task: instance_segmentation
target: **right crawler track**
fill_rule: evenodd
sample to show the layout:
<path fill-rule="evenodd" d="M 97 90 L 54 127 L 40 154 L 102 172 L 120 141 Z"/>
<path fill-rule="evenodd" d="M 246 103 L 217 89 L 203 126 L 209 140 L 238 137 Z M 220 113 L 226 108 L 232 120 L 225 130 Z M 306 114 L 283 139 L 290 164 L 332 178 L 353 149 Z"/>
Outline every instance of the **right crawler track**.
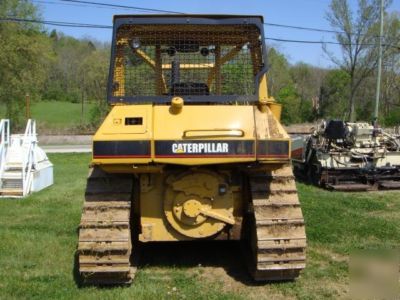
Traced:
<path fill-rule="evenodd" d="M 292 280 L 298 276 L 300 271 L 305 268 L 305 260 L 306 238 L 304 221 L 297 193 L 294 177 L 290 166 L 286 166 L 271 172 L 250 174 L 251 206 L 253 213 L 253 217 L 250 222 L 251 226 L 250 240 L 252 251 L 252 259 L 250 269 L 254 279 L 259 281 L 264 280 L 271 281 Z"/>
<path fill-rule="evenodd" d="M 84 282 L 88 284 L 103 285 L 110 285 L 130 283 L 134 276 L 135 270 L 131 267 L 130 258 L 132 249 L 130 220 L 132 187 L 133 183 L 132 176 L 121 174 L 108 174 L 96 167 L 90 170 L 85 195 L 85 201 L 80 224 L 78 252 L 79 258 L 79 271 Z"/>

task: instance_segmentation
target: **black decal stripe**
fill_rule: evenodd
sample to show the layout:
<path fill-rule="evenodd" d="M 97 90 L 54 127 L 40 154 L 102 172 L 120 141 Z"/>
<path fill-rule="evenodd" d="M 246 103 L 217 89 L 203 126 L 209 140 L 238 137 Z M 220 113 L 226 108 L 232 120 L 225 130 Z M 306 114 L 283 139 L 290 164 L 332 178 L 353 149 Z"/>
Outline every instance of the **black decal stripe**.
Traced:
<path fill-rule="evenodd" d="M 255 156 L 255 145 L 254 141 L 250 140 L 181 140 L 165 140 L 161 141 L 155 141 L 155 157 L 160 158 L 202 158 L 225 157 L 251 157 Z M 211 152 L 207 150 L 208 146 L 206 148 L 202 148 L 200 152 L 196 153 L 191 152 L 187 151 L 186 153 L 173 153 L 173 144 L 181 144 L 192 145 L 197 144 L 196 148 L 200 149 L 199 145 L 203 144 L 204 145 L 210 145 L 210 147 L 214 146 L 213 150 L 217 150 L 217 144 L 227 144 L 227 152 Z M 195 149 L 191 146 L 192 151 Z"/>
<path fill-rule="evenodd" d="M 282 141 L 264 140 L 260 140 L 262 141 L 257 141 L 257 157 L 274 158 L 288 158 L 289 156 L 289 141 Z"/>
<path fill-rule="evenodd" d="M 236 158 L 240 157 L 247 158 L 254 157 L 254 154 L 243 155 L 237 154 L 239 155 L 220 154 L 208 155 L 204 155 L 198 154 L 200 155 L 186 154 L 175 154 L 173 155 L 157 155 L 157 158 L 229 158 L 231 157 Z"/>
<path fill-rule="evenodd" d="M 149 155 L 96 155 L 95 158 L 148 158 L 151 156 Z"/>
<path fill-rule="evenodd" d="M 150 141 L 95 141 L 93 144 L 93 157 L 96 158 L 147 158 L 151 157 L 150 146 Z"/>

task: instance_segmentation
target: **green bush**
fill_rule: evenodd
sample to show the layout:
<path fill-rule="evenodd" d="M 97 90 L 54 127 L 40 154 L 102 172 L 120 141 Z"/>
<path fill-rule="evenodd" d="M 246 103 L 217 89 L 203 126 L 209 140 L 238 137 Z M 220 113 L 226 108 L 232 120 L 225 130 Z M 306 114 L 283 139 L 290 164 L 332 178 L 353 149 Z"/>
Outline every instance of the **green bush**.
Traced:
<path fill-rule="evenodd" d="M 387 126 L 396 126 L 400 125 L 400 108 L 396 108 L 391 110 L 390 110 L 386 116 L 387 117 L 382 118 L 381 120 L 381 124 Z"/>
<path fill-rule="evenodd" d="M 299 113 L 300 103 L 300 98 L 295 89 L 292 85 L 288 85 L 288 86 L 281 88 L 277 95 L 276 100 L 283 105 L 282 114 L 282 122 L 287 125 L 301 122 L 301 113 Z"/>

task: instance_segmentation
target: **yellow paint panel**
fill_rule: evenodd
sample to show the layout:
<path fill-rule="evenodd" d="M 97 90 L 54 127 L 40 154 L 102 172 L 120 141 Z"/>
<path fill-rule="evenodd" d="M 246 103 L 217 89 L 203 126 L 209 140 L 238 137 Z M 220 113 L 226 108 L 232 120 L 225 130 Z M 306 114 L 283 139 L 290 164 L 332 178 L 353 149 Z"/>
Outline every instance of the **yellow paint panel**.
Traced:
<path fill-rule="evenodd" d="M 180 113 L 176 114 L 171 113 L 168 106 L 154 106 L 154 119 L 158 121 L 154 125 L 154 133 L 153 137 L 155 141 L 179 141 L 184 142 L 209 140 L 218 142 L 227 141 L 254 141 L 254 115 L 252 106 L 214 105 L 210 106 L 190 105 L 184 105 Z M 186 165 L 203 165 L 208 164 L 250 162 L 255 160 L 255 152 L 249 155 L 215 156 L 199 157 L 187 155 L 180 157 L 166 157 L 162 155 L 154 157 L 154 161 L 158 163 L 164 163 Z"/>
<path fill-rule="evenodd" d="M 113 107 L 101 126 L 94 136 L 93 141 L 151 141 L 152 137 L 152 105 L 118 105 Z M 119 158 L 92 158 L 92 163 L 97 164 L 113 165 L 124 164 L 146 164 L 151 162 L 151 157 L 147 158 Z M 132 125 L 125 125 L 126 118 L 136 118 L 138 122 L 140 119 L 142 124 Z"/>
<path fill-rule="evenodd" d="M 118 105 L 113 107 L 111 111 L 95 135 L 93 140 L 102 142 L 113 141 L 149 141 L 151 145 L 151 157 L 118 157 L 118 155 L 107 157 L 99 157 L 91 161 L 95 164 L 114 165 L 142 165 L 152 162 L 164 164 L 197 165 L 236 163 L 256 161 L 256 140 L 289 140 L 289 137 L 268 107 L 263 114 L 255 106 L 217 105 L 184 105 L 179 113 L 173 113 L 168 105 Z M 235 143 L 242 142 L 249 145 L 254 141 L 254 148 L 243 152 L 217 154 L 213 151 L 209 154 L 192 154 L 190 147 L 187 155 L 168 152 L 173 144 L 186 143 L 191 144 L 191 141 L 206 144 L 210 142 L 219 143 L 230 142 Z M 167 140 L 164 152 L 155 156 L 155 146 Z M 284 160 L 277 157 L 263 158 L 257 157 L 264 162 L 276 162 Z M 134 125 L 126 125 L 126 118 L 135 118 Z M 255 122 L 257 126 L 257 135 L 255 138 Z M 124 169 L 124 172 L 131 171 Z"/>
<path fill-rule="evenodd" d="M 190 133 L 190 139 L 196 139 L 195 131 L 199 132 L 197 139 L 208 139 L 212 140 L 216 137 L 205 138 L 203 136 L 204 130 L 208 133 L 224 131 L 227 133 L 223 136 L 220 136 L 219 139 L 238 139 L 237 131 L 243 131 L 243 137 L 239 139 L 249 140 L 254 139 L 254 119 L 253 106 L 213 105 L 204 106 L 196 105 L 184 105 L 180 114 L 171 114 L 169 111 L 169 106 L 154 106 L 154 120 L 157 120 L 154 125 L 154 140 L 180 140 L 184 138 L 185 131 Z M 228 134 L 232 130 L 232 135 Z"/>
<path fill-rule="evenodd" d="M 104 141 L 109 140 L 150 140 L 152 136 L 152 105 L 120 105 L 114 106 L 95 135 L 94 140 Z M 134 118 L 141 119 L 142 124 L 132 125 L 125 125 L 126 118 Z"/>

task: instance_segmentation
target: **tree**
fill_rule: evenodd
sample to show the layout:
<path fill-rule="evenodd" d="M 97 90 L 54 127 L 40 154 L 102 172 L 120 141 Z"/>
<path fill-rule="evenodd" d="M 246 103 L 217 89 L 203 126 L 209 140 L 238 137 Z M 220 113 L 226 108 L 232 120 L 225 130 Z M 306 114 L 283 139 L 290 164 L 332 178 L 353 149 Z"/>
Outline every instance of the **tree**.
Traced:
<path fill-rule="evenodd" d="M 350 79 L 349 90 L 349 115 L 350 121 L 354 121 L 356 117 L 355 112 L 355 106 L 356 94 L 363 81 L 372 74 L 377 65 L 376 45 L 378 41 L 376 28 L 379 18 L 379 10 L 380 0 L 358 0 L 358 9 L 355 15 L 349 6 L 348 0 L 332 0 L 330 6 L 330 10 L 327 14 L 327 18 L 333 28 L 337 30 L 336 38 L 339 43 L 342 51 L 342 59 L 338 58 L 324 47 L 324 49 L 332 61 L 348 74 Z"/>
<path fill-rule="evenodd" d="M 380 118 L 380 122 L 387 125 L 400 125 L 400 44 L 400 13 L 393 13 L 385 18 L 384 27 L 387 33 L 383 42 L 385 44 L 390 44 L 394 47 L 389 47 L 386 52 L 386 54 L 383 58 L 382 71 L 382 79 L 381 86 L 382 84 L 380 103 L 381 101 L 380 110 L 383 114 Z M 392 41 L 397 39 L 397 45 Z M 387 42 L 386 37 L 391 37 Z"/>
<path fill-rule="evenodd" d="M 314 120 L 315 116 L 313 104 L 315 100 L 319 95 L 319 86 L 323 76 L 322 70 L 315 68 L 303 63 L 300 63 L 294 66 L 290 65 L 285 56 L 274 48 L 268 48 L 268 83 L 269 93 L 283 106 L 282 115 L 282 121 L 286 124 L 305 122 L 309 122 Z"/>
<path fill-rule="evenodd" d="M 282 104 L 283 108 L 282 113 L 282 122 L 287 125 L 301 122 L 300 98 L 296 90 L 293 85 L 287 85 L 280 90 L 276 97 L 277 102 Z"/>
<path fill-rule="evenodd" d="M 300 62 L 290 68 L 290 74 L 292 79 L 294 83 L 295 88 L 300 97 L 300 103 L 301 119 L 302 121 L 311 122 L 316 118 L 316 114 L 318 109 L 320 92 L 320 87 L 327 71 L 319 68 L 314 67 L 310 65 Z"/>
<path fill-rule="evenodd" d="M 320 91 L 320 116 L 326 118 L 337 118 L 342 119 L 345 115 L 348 110 L 346 100 L 348 97 L 350 81 L 350 78 L 348 73 L 342 70 L 332 70 L 327 73 L 321 86 Z"/>
<path fill-rule="evenodd" d="M 42 28 L 37 24 L 5 22 L 0 22 L 0 31 L 0 101 L 6 108 L 6 116 L 14 121 L 17 125 L 22 118 L 24 110 L 22 108 L 25 102 L 25 94 L 29 93 L 33 99 L 39 95 L 44 80 L 46 75 L 47 57 L 49 53 L 49 45 L 46 35 L 41 32 Z M 27 1 L 9 0 L 2 0 L 0 3 L 0 17 L 14 16 L 18 18 L 37 19 L 38 15 L 37 11 L 34 5 Z"/>
<path fill-rule="evenodd" d="M 52 43 L 54 58 L 50 63 L 51 66 L 46 80 L 43 95 L 43 99 L 51 101 L 66 101 L 79 103 L 83 96 L 89 100 L 97 100 L 105 98 L 105 89 L 107 85 L 107 81 L 109 58 L 109 46 L 98 44 L 88 39 L 77 39 L 52 31 L 49 36 Z"/>
<path fill-rule="evenodd" d="M 277 95 L 281 89 L 293 83 L 291 78 L 289 69 L 290 69 L 289 63 L 283 54 L 278 52 L 275 48 L 269 48 L 267 53 L 268 59 L 268 83 L 269 93 L 273 96 Z"/>

